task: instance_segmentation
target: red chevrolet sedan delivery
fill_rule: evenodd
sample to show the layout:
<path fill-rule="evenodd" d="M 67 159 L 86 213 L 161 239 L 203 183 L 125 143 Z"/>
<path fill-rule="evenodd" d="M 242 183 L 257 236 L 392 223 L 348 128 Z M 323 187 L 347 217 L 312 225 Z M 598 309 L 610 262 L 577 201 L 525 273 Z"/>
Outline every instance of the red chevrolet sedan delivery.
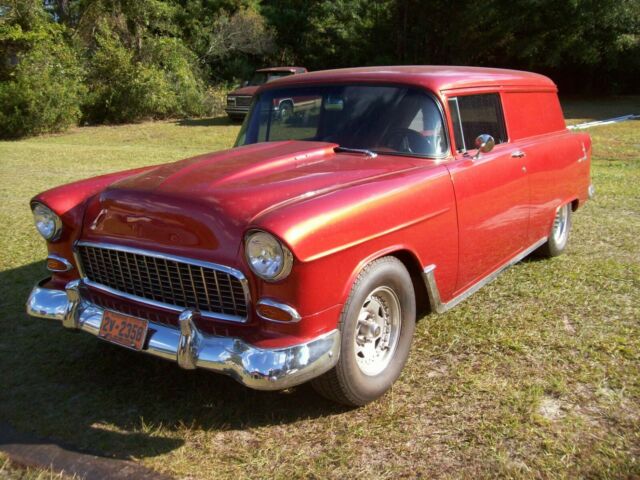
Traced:
<path fill-rule="evenodd" d="M 50 277 L 36 284 L 27 302 L 28 314 L 61 321 L 64 327 L 85 331 L 106 341 L 169 360 L 186 369 L 202 368 L 228 375 L 249 387 L 266 390 L 284 389 L 308 381 L 324 396 L 347 405 L 362 405 L 383 395 L 397 379 L 408 356 L 417 319 L 427 312 L 438 314 L 456 305 L 508 267 L 533 252 L 552 257 L 565 251 L 571 228 L 571 216 L 591 196 L 590 171 L 591 141 L 587 134 L 567 131 L 553 81 L 536 73 L 486 68 L 417 66 L 357 68 L 294 75 L 261 86 L 233 148 L 163 165 L 110 174 L 58 187 L 36 196 L 31 203 L 37 229 L 48 243 Z M 292 115 L 280 116 L 275 99 L 298 99 Z"/>

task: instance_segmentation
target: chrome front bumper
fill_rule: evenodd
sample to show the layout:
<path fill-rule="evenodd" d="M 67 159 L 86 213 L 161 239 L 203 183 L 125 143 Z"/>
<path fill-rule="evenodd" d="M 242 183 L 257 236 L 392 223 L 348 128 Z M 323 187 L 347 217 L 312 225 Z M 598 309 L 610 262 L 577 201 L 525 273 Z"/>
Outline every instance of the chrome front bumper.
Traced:
<path fill-rule="evenodd" d="M 249 112 L 249 107 L 234 107 L 230 106 L 225 108 L 225 112 L 228 114 L 233 115 L 245 115 Z"/>
<path fill-rule="evenodd" d="M 206 335 L 200 332 L 194 324 L 191 311 L 185 310 L 179 317 L 180 329 L 149 321 L 148 339 L 142 352 L 176 362 L 184 369 L 202 368 L 230 376 L 245 386 L 260 390 L 280 390 L 303 383 L 331 369 L 339 358 L 340 334 L 337 329 L 304 343 L 282 348 L 267 349 L 256 347 L 237 338 Z M 73 281 L 66 285 L 66 291 L 44 288 L 42 281 L 33 288 L 26 305 L 27 313 L 31 316 L 61 321 L 66 328 L 82 330 L 96 336 L 99 332 L 104 309 L 82 298 L 80 294 L 81 281 Z"/>

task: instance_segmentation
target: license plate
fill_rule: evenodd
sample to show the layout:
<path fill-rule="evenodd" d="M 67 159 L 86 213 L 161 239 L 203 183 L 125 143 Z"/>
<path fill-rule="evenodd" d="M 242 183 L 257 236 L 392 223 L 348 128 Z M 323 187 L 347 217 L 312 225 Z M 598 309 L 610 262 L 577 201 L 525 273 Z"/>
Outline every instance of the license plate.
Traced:
<path fill-rule="evenodd" d="M 111 311 L 105 309 L 98 336 L 108 341 L 130 348 L 137 350 L 142 350 L 145 341 L 148 327 L 147 320 L 132 317 Z"/>

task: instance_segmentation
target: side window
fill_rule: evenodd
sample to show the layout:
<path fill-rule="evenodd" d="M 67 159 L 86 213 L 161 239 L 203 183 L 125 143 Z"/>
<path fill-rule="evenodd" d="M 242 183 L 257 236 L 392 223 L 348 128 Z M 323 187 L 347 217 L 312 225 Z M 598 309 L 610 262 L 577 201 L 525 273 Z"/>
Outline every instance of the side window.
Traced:
<path fill-rule="evenodd" d="M 474 149 L 476 136 L 483 134 L 490 134 L 495 140 L 496 144 L 505 143 L 507 140 L 500 98 L 498 94 L 482 94 L 456 97 L 449 99 L 449 107 L 452 118 L 456 147 L 459 152 Z"/>

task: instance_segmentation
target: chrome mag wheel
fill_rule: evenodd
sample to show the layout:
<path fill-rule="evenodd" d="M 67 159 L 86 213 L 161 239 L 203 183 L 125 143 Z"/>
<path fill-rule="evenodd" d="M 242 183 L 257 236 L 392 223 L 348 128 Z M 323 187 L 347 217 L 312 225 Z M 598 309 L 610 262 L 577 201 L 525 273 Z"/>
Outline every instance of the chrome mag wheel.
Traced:
<path fill-rule="evenodd" d="M 399 298 L 393 290 L 385 286 L 380 286 L 373 290 L 366 298 L 359 312 L 354 338 L 354 348 L 357 364 L 362 373 L 369 376 L 376 376 L 386 369 L 394 355 L 400 335 L 402 315 Z"/>
<path fill-rule="evenodd" d="M 408 357 L 416 322 L 416 301 L 412 278 L 403 263 L 397 257 L 387 256 L 375 260 L 364 267 L 355 280 L 340 317 L 341 345 L 340 356 L 334 368 L 311 381 L 314 389 L 326 398 L 351 406 L 364 405 L 380 397 L 390 389 L 399 376 Z"/>
<path fill-rule="evenodd" d="M 552 229 L 552 234 L 554 242 L 558 245 L 562 245 L 566 242 L 568 234 L 569 228 L 569 205 L 567 204 L 559 208 L 556 215 Z"/>

